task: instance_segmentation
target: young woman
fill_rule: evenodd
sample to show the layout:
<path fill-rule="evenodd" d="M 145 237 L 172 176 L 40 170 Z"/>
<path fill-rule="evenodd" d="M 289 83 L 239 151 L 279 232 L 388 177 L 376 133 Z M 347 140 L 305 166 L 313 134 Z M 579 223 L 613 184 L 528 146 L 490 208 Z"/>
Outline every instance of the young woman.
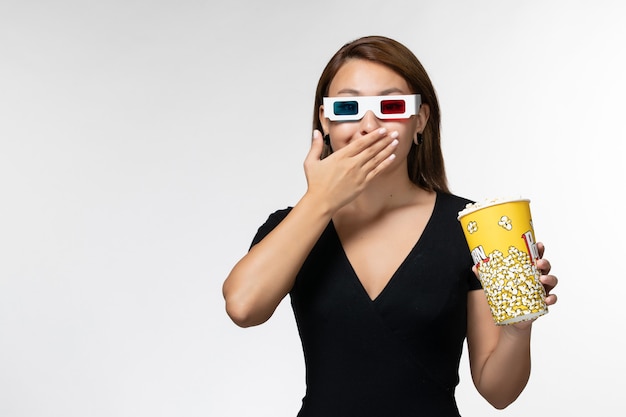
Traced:
<path fill-rule="evenodd" d="M 227 313 L 241 327 L 255 326 L 268 320 L 284 297 L 289 293 L 304 350 L 307 387 L 299 417 L 370 416 L 459 416 L 454 396 L 463 344 L 466 337 L 473 381 L 480 394 L 496 408 L 506 408 L 523 390 L 530 375 L 530 340 L 532 321 L 496 327 L 476 273 L 457 215 L 471 201 L 449 193 L 440 143 L 440 115 L 435 91 L 425 70 L 410 50 L 392 39 L 374 36 L 361 38 L 343 46 L 332 58 L 319 79 L 315 100 L 313 141 L 304 164 L 308 188 L 295 206 L 273 212 L 254 238 L 250 250 L 235 266 L 223 284 Z M 547 260 L 539 259 L 537 263 L 547 293 L 546 304 L 553 305 L 557 298 L 549 292 L 558 283 Z M 538 243 L 541 256 L 545 247 Z"/>

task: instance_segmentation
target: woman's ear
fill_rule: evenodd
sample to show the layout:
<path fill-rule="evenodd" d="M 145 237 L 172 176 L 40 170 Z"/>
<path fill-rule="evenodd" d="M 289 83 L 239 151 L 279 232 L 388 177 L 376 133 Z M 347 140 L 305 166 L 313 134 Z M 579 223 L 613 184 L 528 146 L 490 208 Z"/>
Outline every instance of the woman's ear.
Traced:
<path fill-rule="evenodd" d="M 324 106 L 320 105 L 318 113 L 318 115 L 323 131 L 322 133 L 324 136 L 329 134 L 329 119 L 326 118 L 324 114 Z"/>
<path fill-rule="evenodd" d="M 430 113 L 430 108 L 428 104 L 421 104 L 421 105 L 418 112 L 416 116 L 418 121 L 417 126 L 418 132 L 423 132 L 426 126 Z"/>

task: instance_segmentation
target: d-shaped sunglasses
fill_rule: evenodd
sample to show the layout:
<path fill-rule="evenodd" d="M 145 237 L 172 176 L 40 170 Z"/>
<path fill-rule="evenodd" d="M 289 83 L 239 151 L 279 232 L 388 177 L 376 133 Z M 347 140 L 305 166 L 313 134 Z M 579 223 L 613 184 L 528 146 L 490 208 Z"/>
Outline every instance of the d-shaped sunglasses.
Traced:
<path fill-rule="evenodd" d="M 405 119 L 416 114 L 421 104 L 421 98 L 419 94 L 411 95 L 364 96 L 344 97 L 323 97 L 324 113 L 325 117 L 332 121 L 356 121 L 362 119 L 366 112 L 370 110 L 380 119 Z"/>

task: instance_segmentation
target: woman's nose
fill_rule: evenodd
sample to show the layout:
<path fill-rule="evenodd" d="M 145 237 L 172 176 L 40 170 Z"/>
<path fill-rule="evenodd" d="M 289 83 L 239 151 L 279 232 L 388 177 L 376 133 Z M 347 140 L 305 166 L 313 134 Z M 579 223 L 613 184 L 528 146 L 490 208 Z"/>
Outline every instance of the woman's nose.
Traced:
<path fill-rule="evenodd" d="M 362 135 L 369 133 L 381 127 L 380 121 L 371 110 L 368 110 L 363 117 L 360 122 L 360 130 Z"/>

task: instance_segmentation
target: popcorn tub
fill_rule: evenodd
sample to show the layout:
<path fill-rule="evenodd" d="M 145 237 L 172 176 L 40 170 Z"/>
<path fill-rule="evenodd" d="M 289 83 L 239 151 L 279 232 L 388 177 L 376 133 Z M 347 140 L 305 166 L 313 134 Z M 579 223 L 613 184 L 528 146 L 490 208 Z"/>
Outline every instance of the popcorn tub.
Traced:
<path fill-rule="evenodd" d="M 477 267 L 480 279 L 496 325 L 506 325 L 535 318 L 549 312 L 545 303 L 546 292 L 539 280 L 540 273 L 536 267 L 538 255 L 530 210 L 530 199 L 494 199 L 479 203 L 468 204 L 458 215 L 474 262 Z"/>

